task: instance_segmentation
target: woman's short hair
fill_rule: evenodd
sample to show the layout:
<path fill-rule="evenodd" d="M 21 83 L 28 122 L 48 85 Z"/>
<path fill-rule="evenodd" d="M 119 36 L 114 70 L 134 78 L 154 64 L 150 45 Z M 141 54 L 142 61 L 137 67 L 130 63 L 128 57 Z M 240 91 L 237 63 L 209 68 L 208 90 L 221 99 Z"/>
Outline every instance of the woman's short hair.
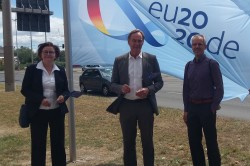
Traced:
<path fill-rule="evenodd" d="M 42 43 L 38 45 L 38 47 L 37 54 L 40 59 L 41 59 L 42 52 L 43 48 L 49 46 L 54 48 L 55 52 L 55 56 L 57 59 L 60 55 L 60 50 L 58 46 L 53 44 L 52 42 L 44 42 L 46 43 Z"/>

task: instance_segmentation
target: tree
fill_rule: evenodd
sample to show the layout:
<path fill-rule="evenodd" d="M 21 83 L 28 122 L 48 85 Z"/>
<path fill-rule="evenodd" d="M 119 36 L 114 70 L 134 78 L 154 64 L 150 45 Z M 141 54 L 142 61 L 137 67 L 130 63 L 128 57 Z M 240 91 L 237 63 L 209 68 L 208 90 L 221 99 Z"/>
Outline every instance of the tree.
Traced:
<path fill-rule="evenodd" d="M 65 51 L 63 50 L 60 51 L 60 55 L 56 60 L 56 64 L 61 65 L 59 66 L 64 66 L 65 68 Z"/>
<path fill-rule="evenodd" d="M 34 56 L 35 54 L 30 48 L 21 46 L 22 47 L 15 50 L 15 55 L 18 55 L 18 58 L 21 64 L 24 64 L 31 63 L 31 56 L 32 54 L 34 58 L 36 56 Z"/>
<path fill-rule="evenodd" d="M 60 55 L 58 59 L 57 60 L 57 61 L 64 62 L 65 62 L 65 52 L 66 51 L 62 50 L 60 51 Z"/>

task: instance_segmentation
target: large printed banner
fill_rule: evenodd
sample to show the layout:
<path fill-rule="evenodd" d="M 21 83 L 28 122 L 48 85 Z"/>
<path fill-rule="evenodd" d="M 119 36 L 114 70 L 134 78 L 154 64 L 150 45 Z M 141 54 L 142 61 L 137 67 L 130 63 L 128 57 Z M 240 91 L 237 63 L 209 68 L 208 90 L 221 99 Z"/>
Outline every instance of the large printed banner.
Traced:
<path fill-rule="evenodd" d="M 72 42 L 72 61 L 73 65 L 84 65 L 91 64 L 112 65 L 115 57 L 120 55 L 129 51 L 127 40 L 127 36 L 130 31 L 136 28 L 143 30 L 145 34 L 145 40 L 143 50 L 156 55 L 160 65 L 162 72 L 183 79 L 185 65 L 188 61 L 192 60 L 194 56 L 192 52 L 190 40 L 192 36 L 197 33 L 204 34 L 207 40 L 207 46 L 206 55 L 218 61 L 222 71 L 225 91 L 224 100 L 227 100 L 238 97 L 242 100 L 249 94 L 248 89 L 250 89 L 250 5 L 250 1 L 240 0 L 225 0 L 221 1 L 215 0 L 190 0 L 186 1 L 182 0 L 159 0 L 157 1 L 151 0 L 75 0 L 70 2 L 70 15 L 71 23 L 70 25 Z"/>

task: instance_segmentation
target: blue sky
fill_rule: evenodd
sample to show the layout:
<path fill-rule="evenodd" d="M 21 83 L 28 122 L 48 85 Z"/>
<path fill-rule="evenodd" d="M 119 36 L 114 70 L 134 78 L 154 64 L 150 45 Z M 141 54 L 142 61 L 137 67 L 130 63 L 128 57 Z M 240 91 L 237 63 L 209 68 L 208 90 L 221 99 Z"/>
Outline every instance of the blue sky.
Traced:
<path fill-rule="evenodd" d="M 33 33 L 22 31 L 16 31 L 15 21 L 16 17 L 16 13 L 12 13 L 12 26 L 13 46 L 16 47 L 16 45 L 19 49 L 22 45 L 23 46 L 31 48 L 32 46 L 32 50 L 36 51 L 37 47 L 39 43 L 45 42 L 45 40 L 52 42 L 60 46 L 64 43 L 64 34 L 63 19 L 63 15 L 62 0 L 49 0 L 50 6 L 50 11 L 53 11 L 53 15 L 50 16 L 50 28 L 51 32 L 44 34 L 46 33 L 38 32 L 31 32 Z M 3 31 L 2 24 L 2 13 L 0 13 L 0 46 L 3 46 L 3 39 L 2 35 Z M 11 5 L 14 9 L 16 6 L 16 0 L 11 0 Z M 17 38 L 17 42 L 16 44 L 16 40 Z M 17 32 L 17 37 L 16 35 Z"/>
<path fill-rule="evenodd" d="M 56 17 L 63 18 L 63 13 L 62 4 L 62 0 L 49 0 L 50 10 L 54 12 L 53 16 L 54 15 Z"/>
<path fill-rule="evenodd" d="M 50 10 L 54 12 L 53 16 L 54 15 L 56 17 L 62 18 L 63 16 L 62 1 L 64 0 L 49 0 Z M 12 6 L 16 6 L 16 0 L 11 0 L 11 2 Z"/>

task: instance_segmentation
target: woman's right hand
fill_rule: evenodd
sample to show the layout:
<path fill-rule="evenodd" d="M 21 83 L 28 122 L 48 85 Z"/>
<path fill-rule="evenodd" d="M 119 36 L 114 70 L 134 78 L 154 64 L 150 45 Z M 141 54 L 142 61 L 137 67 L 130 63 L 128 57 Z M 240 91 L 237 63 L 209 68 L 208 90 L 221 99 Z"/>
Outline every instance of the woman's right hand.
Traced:
<path fill-rule="evenodd" d="M 51 105 L 51 103 L 47 100 L 49 99 L 44 98 L 42 101 L 42 105 L 48 107 L 52 106 Z"/>

